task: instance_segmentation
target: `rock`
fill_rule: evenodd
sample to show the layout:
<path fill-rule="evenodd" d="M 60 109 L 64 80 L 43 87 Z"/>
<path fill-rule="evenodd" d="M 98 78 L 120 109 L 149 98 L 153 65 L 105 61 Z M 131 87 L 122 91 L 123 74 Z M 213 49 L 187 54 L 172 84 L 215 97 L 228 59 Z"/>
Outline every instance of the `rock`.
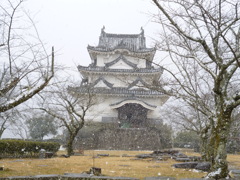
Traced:
<path fill-rule="evenodd" d="M 176 158 L 188 158 L 188 156 L 182 153 L 177 153 L 173 154 Z"/>
<path fill-rule="evenodd" d="M 121 157 L 135 157 L 133 155 L 123 154 L 122 153 Z"/>
<path fill-rule="evenodd" d="M 211 164 L 208 162 L 199 162 L 195 168 L 195 169 L 203 171 L 209 171 L 211 167 Z"/>
<path fill-rule="evenodd" d="M 177 150 L 170 149 L 166 150 L 162 150 L 154 151 L 153 152 L 152 154 L 156 155 L 160 155 L 167 154 L 171 155 L 179 153 L 179 151 Z"/>
<path fill-rule="evenodd" d="M 81 173 L 82 174 L 74 173 L 63 173 L 65 174 L 61 176 L 61 180 L 66 180 L 73 179 L 71 180 L 78 179 L 89 179 L 93 176 L 89 174 L 85 174 Z"/>
<path fill-rule="evenodd" d="M 171 156 L 161 156 L 163 157 L 159 157 L 164 161 L 168 161 L 166 160 L 171 159 Z"/>
<path fill-rule="evenodd" d="M 182 180 L 204 180 L 204 178 L 182 178 L 184 179 L 179 179 Z M 215 180 L 213 179 L 206 179 L 209 180 Z"/>
<path fill-rule="evenodd" d="M 190 160 L 190 158 L 177 158 L 174 160 L 184 162 L 189 162 Z"/>
<path fill-rule="evenodd" d="M 33 179 L 32 177 L 28 176 L 10 176 L 12 177 L 8 177 L 7 179 L 14 180 L 27 180 L 30 179 L 28 180 Z"/>
<path fill-rule="evenodd" d="M 92 174 L 96 176 L 100 176 L 101 174 L 101 168 L 92 167 L 90 170 L 90 174 Z"/>
<path fill-rule="evenodd" d="M 201 161 L 201 157 L 197 156 L 189 156 L 188 159 L 189 157 L 191 161 Z"/>
<path fill-rule="evenodd" d="M 63 155 L 60 156 L 62 157 L 69 158 L 71 156 L 67 155 L 63 154 Z"/>
<path fill-rule="evenodd" d="M 45 158 L 51 158 L 55 155 L 54 154 L 53 152 L 45 152 Z"/>
<path fill-rule="evenodd" d="M 231 170 L 231 172 L 234 178 L 239 178 L 240 180 L 240 170 Z"/>
<path fill-rule="evenodd" d="M 143 179 L 146 180 L 176 180 L 176 178 L 170 177 L 169 177 L 161 176 L 163 177 L 159 176 L 157 177 L 147 177 Z"/>
<path fill-rule="evenodd" d="M 97 154 L 97 156 L 105 157 L 109 157 L 109 154 Z"/>
<path fill-rule="evenodd" d="M 71 177 L 83 177 L 81 178 L 91 177 L 92 175 L 84 173 L 64 173 L 64 176 L 68 177 L 66 176 Z"/>
<path fill-rule="evenodd" d="M 173 164 L 172 167 L 177 168 L 192 169 L 193 169 L 199 164 L 196 162 L 184 162 L 186 163 L 181 163 Z"/>
<path fill-rule="evenodd" d="M 151 154 L 140 154 L 135 156 L 138 158 L 144 159 L 147 158 L 153 158 L 153 155 Z"/>
<path fill-rule="evenodd" d="M 39 154 L 39 158 L 41 159 L 45 158 L 45 156 L 46 150 L 44 149 L 40 149 Z"/>
<path fill-rule="evenodd" d="M 153 151 L 152 155 L 153 154 L 156 155 L 160 155 L 164 153 L 164 151 L 159 150 L 157 151 Z"/>
<path fill-rule="evenodd" d="M 34 179 L 41 180 L 59 180 L 60 176 L 58 175 L 54 175 L 56 174 L 52 175 L 39 175 L 33 176 Z"/>

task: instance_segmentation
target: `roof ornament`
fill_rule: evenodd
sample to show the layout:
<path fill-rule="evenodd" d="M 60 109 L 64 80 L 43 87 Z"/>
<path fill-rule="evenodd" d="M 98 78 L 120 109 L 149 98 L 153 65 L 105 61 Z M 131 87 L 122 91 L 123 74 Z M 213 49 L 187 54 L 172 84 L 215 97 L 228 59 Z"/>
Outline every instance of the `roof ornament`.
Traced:
<path fill-rule="evenodd" d="M 101 33 L 104 33 L 105 28 L 104 24 L 101 30 Z"/>
<path fill-rule="evenodd" d="M 141 35 L 144 35 L 144 30 L 142 26 L 141 29 Z"/>

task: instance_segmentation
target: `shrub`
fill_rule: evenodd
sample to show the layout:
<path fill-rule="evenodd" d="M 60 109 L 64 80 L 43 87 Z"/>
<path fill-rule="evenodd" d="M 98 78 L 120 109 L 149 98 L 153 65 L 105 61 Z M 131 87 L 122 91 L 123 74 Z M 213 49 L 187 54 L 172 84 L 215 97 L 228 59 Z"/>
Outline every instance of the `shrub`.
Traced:
<path fill-rule="evenodd" d="M 55 142 L 44 142 L 34 141 L 16 140 L 0 140 L 0 156 L 3 157 L 38 157 L 41 149 L 46 149 L 44 150 L 49 151 L 55 153 L 57 152 L 60 146 L 60 144 Z"/>

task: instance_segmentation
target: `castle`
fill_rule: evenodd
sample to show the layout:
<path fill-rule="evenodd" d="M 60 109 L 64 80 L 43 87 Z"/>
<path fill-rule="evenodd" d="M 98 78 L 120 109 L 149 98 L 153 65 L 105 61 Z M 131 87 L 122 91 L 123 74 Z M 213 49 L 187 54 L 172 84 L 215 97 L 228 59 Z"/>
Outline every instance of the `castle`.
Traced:
<path fill-rule="evenodd" d="M 86 94 L 89 88 L 93 89 L 93 92 L 98 100 L 96 104 L 91 107 L 86 118 L 86 120 L 106 124 L 110 124 L 114 125 L 115 133 L 118 131 L 120 136 L 128 138 L 127 136 L 134 136 L 135 138 L 143 133 L 139 131 L 149 132 L 150 131 L 145 129 L 151 124 L 156 124 L 161 121 L 159 119 L 160 108 L 167 100 L 168 96 L 159 91 L 155 90 L 159 85 L 159 80 L 163 72 L 163 68 L 160 66 L 154 67 L 152 63 L 156 51 L 155 48 L 147 48 L 144 32 L 142 28 L 140 34 L 116 34 L 106 33 L 103 26 L 99 39 L 99 42 L 97 46 L 88 46 L 87 49 L 91 58 L 91 64 L 87 67 L 79 65 L 78 69 L 83 79 L 80 86 L 72 88 L 72 91 L 79 94 Z M 111 132 L 109 132 L 103 136 L 101 142 L 106 136 L 110 136 Z M 133 133 L 137 130 L 139 135 Z M 109 142 L 111 140 L 104 140 Z"/>

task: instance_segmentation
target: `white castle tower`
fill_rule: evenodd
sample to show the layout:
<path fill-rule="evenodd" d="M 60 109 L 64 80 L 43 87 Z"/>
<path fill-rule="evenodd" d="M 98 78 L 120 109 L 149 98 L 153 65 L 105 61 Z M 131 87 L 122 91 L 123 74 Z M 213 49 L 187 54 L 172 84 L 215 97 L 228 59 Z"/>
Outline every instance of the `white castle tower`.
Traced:
<path fill-rule="evenodd" d="M 71 88 L 76 93 L 82 94 L 87 93 L 88 88 L 91 87 L 94 93 L 99 99 L 99 103 L 93 106 L 89 111 L 87 116 L 89 120 L 106 123 L 118 123 L 118 128 L 144 128 L 148 122 L 159 120 L 160 106 L 164 104 L 168 97 L 160 92 L 148 88 L 149 86 L 154 87 L 162 74 L 163 70 L 160 66 L 156 68 L 151 65 L 156 51 L 155 48 L 147 48 L 143 29 L 142 28 L 140 34 L 114 34 L 106 33 L 103 26 L 100 34 L 98 46 L 89 46 L 87 47 L 91 60 L 91 64 L 87 67 L 79 65 L 78 69 L 83 78 L 82 82 L 80 87 Z"/>

